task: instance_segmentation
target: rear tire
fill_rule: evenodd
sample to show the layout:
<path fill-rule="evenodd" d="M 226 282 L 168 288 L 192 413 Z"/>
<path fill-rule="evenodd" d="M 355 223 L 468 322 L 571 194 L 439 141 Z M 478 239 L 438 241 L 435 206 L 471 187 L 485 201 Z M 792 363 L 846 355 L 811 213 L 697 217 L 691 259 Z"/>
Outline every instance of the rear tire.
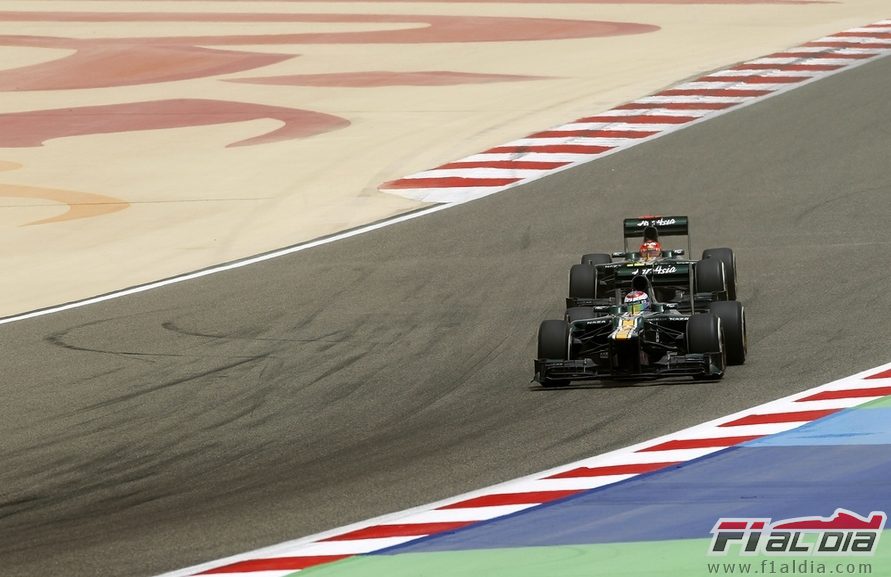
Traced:
<path fill-rule="evenodd" d="M 719 317 L 709 313 L 691 315 L 686 328 L 687 348 L 688 353 L 703 354 L 721 352 L 717 371 L 698 375 L 697 378 L 718 379 L 723 377 L 726 361 L 722 329 Z"/>
<path fill-rule="evenodd" d="M 727 300 L 727 288 L 725 272 L 723 262 L 716 259 L 711 258 L 697 262 L 695 269 L 695 287 L 697 293 L 719 293 L 718 300 Z"/>
<path fill-rule="evenodd" d="M 724 268 L 728 300 L 736 300 L 737 296 L 736 285 L 736 258 L 731 248 L 711 248 L 703 251 L 702 256 L 702 260 L 711 259 L 715 259 L 719 260 L 724 264 Z"/>
<path fill-rule="evenodd" d="M 572 266 L 570 271 L 569 288 L 569 296 L 572 298 L 596 298 L 596 272 L 594 266 L 586 264 L 578 264 Z"/>
<path fill-rule="evenodd" d="M 724 336 L 727 364 L 732 365 L 744 365 L 747 353 L 747 343 L 745 313 L 744 305 L 736 301 L 711 302 L 709 306 L 710 311 L 721 319 Z"/>
<path fill-rule="evenodd" d="M 569 350 L 570 328 L 569 324 L 562 320 L 546 320 L 541 323 L 538 336 L 538 359 L 565 360 L 569 359 Z M 567 381 L 557 381 L 550 379 L 541 379 L 540 382 L 544 387 L 549 387 L 567 383 Z"/>
<path fill-rule="evenodd" d="M 604 264 L 608 264 L 612 262 L 612 258 L 611 255 L 604 253 L 589 253 L 582 256 L 581 260 L 581 264 L 597 265 Z"/>

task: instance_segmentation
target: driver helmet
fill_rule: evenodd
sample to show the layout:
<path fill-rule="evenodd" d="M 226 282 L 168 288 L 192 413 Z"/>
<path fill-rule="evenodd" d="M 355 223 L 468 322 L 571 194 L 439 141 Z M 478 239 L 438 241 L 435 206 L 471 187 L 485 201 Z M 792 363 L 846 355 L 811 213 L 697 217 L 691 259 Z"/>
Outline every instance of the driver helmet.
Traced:
<path fill-rule="evenodd" d="M 662 249 L 660 243 L 655 240 L 646 240 L 640 247 L 639 252 L 642 259 L 646 261 L 654 260 L 662 256 Z"/>
<path fill-rule="evenodd" d="M 650 308 L 650 300 L 648 295 L 646 292 L 634 290 L 628 293 L 624 298 L 624 303 L 626 306 L 629 313 L 636 314 L 646 311 Z"/>

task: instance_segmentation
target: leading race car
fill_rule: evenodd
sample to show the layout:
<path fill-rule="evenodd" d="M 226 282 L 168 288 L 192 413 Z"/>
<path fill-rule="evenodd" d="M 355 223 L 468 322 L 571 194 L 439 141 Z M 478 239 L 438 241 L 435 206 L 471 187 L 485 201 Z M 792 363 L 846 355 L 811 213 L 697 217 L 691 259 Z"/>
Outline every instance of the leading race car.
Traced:
<path fill-rule="evenodd" d="M 609 253 L 589 253 L 582 256 L 580 264 L 573 266 L 570 272 L 569 296 L 573 298 L 594 298 L 611 295 L 617 269 L 638 268 L 642 270 L 651 267 L 658 273 L 681 264 L 692 265 L 696 291 L 721 293 L 718 297 L 728 300 L 736 300 L 736 260 L 732 250 L 728 248 L 712 248 L 703 250 L 701 262 L 683 258 L 692 252 L 689 230 L 689 219 L 685 216 L 625 218 L 623 222 L 624 251 Z M 686 236 L 688 248 L 663 249 L 660 238 Z M 671 295 L 663 294 L 661 299 L 674 302 L 685 298 L 686 294 Z M 641 248 L 634 250 L 629 240 L 637 238 Z"/>
<path fill-rule="evenodd" d="M 570 279 L 571 288 L 564 320 L 546 320 L 540 326 L 534 379 L 546 387 L 580 380 L 656 378 L 674 376 L 721 379 L 727 365 L 744 363 L 747 351 L 745 309 L 741 303 L 730 299 L 724 256 L 728 256 L 735 275 L 735 262 L 732 253 L 707 253 L 702 261 L 682 260 L 683 251 L 660 250 L 659 254 L 642 257 L 639 251 L 614 254 L 618 261 L 591 263 L 574 265 Z M 663 230 L 650 231 L 651 224 L 641 224 L 645 243 L 658 239 L 658 234 L 687 234 L 687 217 L 663 217 Z M 626 247 L 629 234 L 643 219 L 625 219 Z"/>

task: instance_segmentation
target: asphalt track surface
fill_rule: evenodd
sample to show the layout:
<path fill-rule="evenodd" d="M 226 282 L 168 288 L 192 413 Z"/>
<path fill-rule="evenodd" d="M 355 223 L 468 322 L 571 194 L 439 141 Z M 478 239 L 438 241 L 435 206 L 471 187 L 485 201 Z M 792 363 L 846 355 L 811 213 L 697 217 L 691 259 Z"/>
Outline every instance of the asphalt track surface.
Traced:
<path fill-rule="evenodd" d="M 334 244 L 138 295 L 0 327 L 3 400 L 0 407 L 0 572 L 5 576 L 90 576 L 149 575 L 266 545 L 448 496 L 651 438 L 884 363 L 891 357 L 891 294 L 887 289 L 891 249 L 891 58 L 885 58 L 597 161 L 504 193 Z M 728 245 L 738 252 L 739 293 L 749 310 L 750 361 L 717 383 L 650 383 L 617 387 L 592 386 L 546 391 L 529 384 L 538 322 L 561 316 L 568 269 L 583 252 L 618 248 L 621 217 L 653 212 L 691 215 L 695 249 Z"/>

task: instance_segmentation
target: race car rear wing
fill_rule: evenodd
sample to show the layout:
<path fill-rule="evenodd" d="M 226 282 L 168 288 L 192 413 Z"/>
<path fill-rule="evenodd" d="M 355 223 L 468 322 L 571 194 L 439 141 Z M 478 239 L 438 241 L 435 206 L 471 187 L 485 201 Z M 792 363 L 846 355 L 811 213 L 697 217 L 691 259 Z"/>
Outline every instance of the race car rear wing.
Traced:
<path fill-rule="evenodd" d="M 624 247 L 626 252 L 630 251 L 628 239 L 635 238 L 641 240 L 654 240 L 667 236 L 687 236 L 687 255 L 691 254 L 691 244 L 689 232 L 689 220 L 687 216 L 649 216 L 647 217 L 627 218 L 623 220 L 623 229 Z"/>

